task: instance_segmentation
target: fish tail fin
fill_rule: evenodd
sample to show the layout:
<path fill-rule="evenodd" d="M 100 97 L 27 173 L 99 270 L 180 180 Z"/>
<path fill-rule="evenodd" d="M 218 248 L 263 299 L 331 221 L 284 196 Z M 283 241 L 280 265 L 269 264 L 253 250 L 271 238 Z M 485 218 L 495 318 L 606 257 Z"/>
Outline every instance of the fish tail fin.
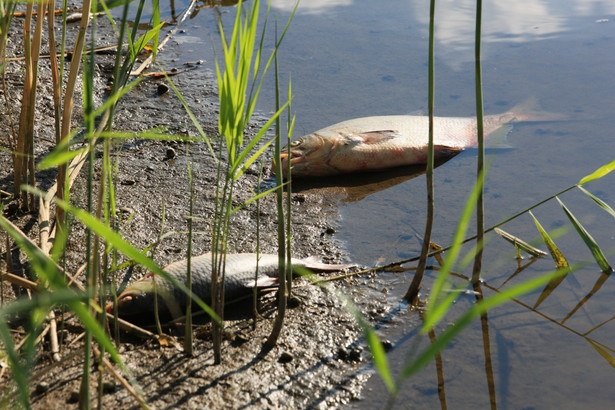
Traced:
<path fill-rule="evenodd" d="M 531 97 L 515 106 L 508 112 L 514 115 L 515 122 L 540 122 L 557 121 L 568 120 L 569 118 L 562 114 L 549 112 L 542 109 L 536 97 Z"/>

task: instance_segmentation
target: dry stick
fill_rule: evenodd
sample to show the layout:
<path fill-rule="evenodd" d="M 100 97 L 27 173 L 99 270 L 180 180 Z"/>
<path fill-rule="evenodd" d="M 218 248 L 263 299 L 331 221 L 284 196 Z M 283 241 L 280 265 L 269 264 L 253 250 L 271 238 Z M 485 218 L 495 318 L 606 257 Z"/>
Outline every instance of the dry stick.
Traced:
<path fill-rule="evenodd" d="M 59 345 L 58 341 L 57 328 L 56 317 L 54 312 L 51 308 L 48 315 L 49 325 L 48 325 L 50 330 L 49 333 L 50 350 L 52 354 L 52 359 L 57 362 L 61 360 Z"/>
<path fill-rule="evenodd" d="M 38 283 L 29 280 L 11 273 L 0 270 L 0 279 L 5 280 L 9 282 L 14 285 L 27 289 L 34 291 L 38 290 Z"/>
<path fill-rule="evenodd" d="M 103 51 L 114 50 L 118 49 L 116 44 L 114 45 L 100 46 L 93 49 L 87 49 L 83 50 L 83 56 L 91 53 L 97 53 Z M 25 60 L 25 55 L 20 57 L 13 57 L 5 58 L 4 61 L 10 62 L 21 61 Z M 43 54 L 39 56 L 40 59 L 53 58 L 52 54 Z M 64 56 L 72 55 L 72 51 L 64 51 Z M 123 46 L 127 46 L 129 44 L 124 42 Z M 56 55 L 60 55 L 56 51 Z"/>
<path fill-rule="evenodd" d="M 159 44 L 157 48 L 158 51 L 162 49 L 170 39 L 177 31 L 181 25 L 191 13 L 197 2 L 197 0 L 192 0 L 181 16 L 174 28 L 170 30 L 163 40 Z M 153 58 L 153 53 L 149 55 L 137 69 L 131 72 L 131 76 L 136 76 L 141 74 L 143 70 L 147 68 L 152 62 Z"/>
<path fill-rule="evenodd" d="M 94 348 L 94 353 L 96 357 L 100 362 L 101 358 L 103 364 L 114 378 L 127 390 L 129 394 L 133 396 L 139 403 L 141 407 L 147 409 L 149 407 L 144 399 L 120 373 L 118 373 L 107 358 L 103 356 L 97 348 Z"/>

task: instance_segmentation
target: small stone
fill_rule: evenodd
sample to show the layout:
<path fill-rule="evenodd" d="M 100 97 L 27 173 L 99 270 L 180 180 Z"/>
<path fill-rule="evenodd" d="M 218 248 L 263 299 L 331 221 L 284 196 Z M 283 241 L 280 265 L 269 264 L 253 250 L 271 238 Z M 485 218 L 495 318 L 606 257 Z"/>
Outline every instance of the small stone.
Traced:
<path fill-rule="evenodd" d="M 200 65 L 204 64 L 204 60 L 199 60 L 195 63 L 198 65 Z"/>
<path fill-rule="evenodd" d="M 300 203 L 302 203 L 306 201 L 306 195 L 302 194 L 297 194 L 292 197 L 293 201 Z"/>
<path fill-rule="evenodd" d="M 292 355 L 286 352 L 283 352 L 280 356 L 278 360 L 279 363 L 287 363 L 291 362 L 294 358 Z"/>
<path fill-rule="evenodd" d="M 117 387 L 115 383 L 110 381 L 105 381 L 107 382 L 103 382 L 102 389 L 104 394 L 114 393 Z"/>
<path fill-rule="evenodd" d="M 126 179 L 121 182 L 122 185 L 134 185 L 136 182 L 136 180 L 132 179 Z"/>
<path fill-rule="evenodd" d="M 80 397 L 79 391 L 75 390 L 72 390 L 67 400 L 68 403 L 77 403 L 79 400 L 79 395 Z"/>
<path fill-rule="evenodd" d="M 159 83 L 157 87 L 157 93 L 158 95 L 162 95 L 168 92 L 169 90 L 169 86 L 163 83 Z"/>
<path fill-rule="evenodd" d="M 358 347 L 356 347 L 351 350 L 348 356 L 348 360 L 351 361 L 356 362 L 360 362 L 362 359 L 362 348 Z"/>
<path fill-rule="evenodd" d="M 327 228 L 326 228 L 325 232 L 327 235 L 331 235 L 335 233 L 336 232 L 334 228 L 330 227 L 329 227 Z"/>
<path fill-rule="evenodd" d="M 250 340 L 245 336 L 240 334 L 236 334 L 231 344 L 232 346 L 237 347 L 238 347 L 244 344 Z"/>
<path fill-rule="evenodd" d="M 49 384 L 46 382 L 42 381 L 36 385 L 36 392 L 39 393 L 44 393 L 48 391 L 49 389 Z"/>
<path fill-rule="evenodd" d="M 337 352 L 337 355 L 340 360 L 346 360 L 348 357 L 348 353 L 345 348 L 340 347 Z"/>
<path fill-rule="evenodd" d="M 300 299 L 294 296 L 292 296 L 288 299 L 287 304 L 288 308 L 293 309 L 298 307 L 302 304 L 301 303 Z"/>
<path fill-rule="evenodd" d="M 177 154 L 176 153 L 175 149 L 171 147 L 168 147 L 166 151 L 166 158 L 170 160 L 171 159 L 175 158 Z"/>
<path fill-rule="evenodd" d="M 381 343 L 383 347 L 383 349 L 387 352 L 393 348 L 393 344 L 390 340 L 386 339 L 384 340 L 382 340 Z"/>

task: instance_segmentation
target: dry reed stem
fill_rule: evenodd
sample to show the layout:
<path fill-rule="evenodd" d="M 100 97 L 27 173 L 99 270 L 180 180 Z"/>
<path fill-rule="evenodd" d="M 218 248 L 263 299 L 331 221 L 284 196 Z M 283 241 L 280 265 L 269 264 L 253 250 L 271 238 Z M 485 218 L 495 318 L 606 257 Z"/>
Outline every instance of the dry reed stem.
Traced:
<path fill-rule="evenodd" d="M 197 2 L 197 0 L 191 0 L 191 1 L 187 8 L 185 9 L 174 28 L 168 32 L 168 33 L 164 38 L 158 45 L 157 50 L 160 51 L 164 46 L 177 31 L 181 25 L 191 13 Z M 153 57 L 153 53 L 148 56 L 138 68 L 130 73 L 130 75 L 135 76 L 140 75 L 144 69 L 145 69 L 152 63 Z"/>
<path fill-rule="evenodd" d="M 81 63 L 81 59 L 84 47 L 86 33 L 90 18 L 89 13 L 81 20 L 80 27 L 77 36 L 69 69 L 69 73 L 66 87 L 61 128 L 61 141 L 69 137 L 71 126 L 71 119 L 74 106 L 74 94 L 77 81 L 77 77 Z M 57 198 L 65 200 L 66 165 L 62 164 L 58 167 L 57 184 Z M 65 214 L 64 210 L 60 208 L 56 208 L 56 219 L 58 225 L 64 226 Z M 83 5 L 83 10 L 90 10 L 91 4 L 91 0 L 84 0 Z"/>
<path fill-rule="evenodd" d="M 141 408 L 148 409 L 149 407 L 144 399 L 121 374 L 117 372 L 111 363 L 106 357 L 102 356 L 100 351 L 96 348 L 94 348 L 94 353 L 97 359 L 102 362 L 105 367 L 116 380 L 126 389 L 128 393 L 132 396 L 138 401 Z"/>
<path fill-rule="evenodd" d="M 27 289 L 34 291 L 37 291 L 40 285 L 37 283 L 11 273 L 0 270 L 0 279 L 5 280 L 9 282 L 14 285 Z"/>

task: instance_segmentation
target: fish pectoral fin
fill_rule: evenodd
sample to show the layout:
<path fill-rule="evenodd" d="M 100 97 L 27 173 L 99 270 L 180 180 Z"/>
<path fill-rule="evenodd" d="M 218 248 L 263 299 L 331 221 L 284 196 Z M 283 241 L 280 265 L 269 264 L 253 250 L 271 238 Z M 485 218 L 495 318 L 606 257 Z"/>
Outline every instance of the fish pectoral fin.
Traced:
<path fill-rule="evenodd" d="M 343 136 L 341 143 L 346 145 L 351 144 L 363 143 L 364 144 L 375 144 L 394 138 L 398 136 L 399 132 L 395 130 L 376 130 L 366 132 L 354 133 Z"/>
<path fill-rule="evenodd" d="M 434 154 L 437 160 L 438 159 L 442 159 L 449 158 L 458 154 L 464 150 L 463 148 L 459 147 L 455 147 L 443 145 L 434 145 Z"/>
<path fill-rule="evenodd" d="M 261 276 L 263 277 L 259 277 L 257 281 L 251 280 L 246 283 L 246 287 L 251 288 L 255 287 L 260 288 L 276 287 L 279 286 L 279 282 L 277 277 Z"/>

